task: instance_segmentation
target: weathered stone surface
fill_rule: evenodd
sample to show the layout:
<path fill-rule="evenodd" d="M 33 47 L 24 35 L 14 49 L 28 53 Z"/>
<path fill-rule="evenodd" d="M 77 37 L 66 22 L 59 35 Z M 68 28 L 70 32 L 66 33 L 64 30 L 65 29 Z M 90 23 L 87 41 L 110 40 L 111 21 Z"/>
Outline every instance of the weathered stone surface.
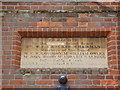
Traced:
<path fill-rule="evenodd" d="M 108 67 L 107 60 L 107 51 L 106 38 L 23 38 L 22 41 L 21 61 L 21 68 L 106 68 Z"/>
<path fill-rule="evenodd" d="M 119 0 L 0 0 L 0 1 L 5 2 L 119 2 Z"/>

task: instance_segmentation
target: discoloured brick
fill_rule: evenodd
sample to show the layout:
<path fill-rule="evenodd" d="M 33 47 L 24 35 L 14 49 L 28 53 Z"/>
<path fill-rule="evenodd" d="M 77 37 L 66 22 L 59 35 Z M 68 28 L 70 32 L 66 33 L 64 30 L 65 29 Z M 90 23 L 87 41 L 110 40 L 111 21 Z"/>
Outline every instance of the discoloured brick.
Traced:
<path fill-rule="evenodd" d="M 36 84 L 41 85 L 52 85 L 53 83 L 53 81 L 43 80 L 38 80 L 37 79 Z"/>
<path fill-rule="evenodd" d="M 68 79 L 78 79 L 78 76 L 76 75 L 70 75 L 69 74 Z"/>
<path fill-rule="evenodd" d="M 76 81 L 75 84 L 78 85 L 91 85 L 92 83 L 92 81 L 88 80 L 78 80 L 80 81 Z"/>
<path fill-rule="evenodd" d="M 13 85 L 26 85 L 26 81 L 20 80 L 10 80 L 10 84 Z"/>
<path fill-rule="evenodd" d="M 41 22 L 37 23 L 37 26 L 44 27 L 62 27 L 62 23 L 58 22 L 50 22 L 52 23 L 44 22 Z"/>
<path fill-rule="evenodd" d="M 104 85 L 118 85 L 118 81 L 116 80 L 101 80 L 101 84 Z"/>

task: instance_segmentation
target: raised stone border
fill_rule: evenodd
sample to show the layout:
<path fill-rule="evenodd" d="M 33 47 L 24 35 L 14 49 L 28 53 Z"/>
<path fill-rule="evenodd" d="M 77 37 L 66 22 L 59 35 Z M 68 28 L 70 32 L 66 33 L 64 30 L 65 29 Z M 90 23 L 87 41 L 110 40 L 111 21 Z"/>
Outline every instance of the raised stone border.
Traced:
<path fill-rule="evenodd" d="M 2 2 L 119 2 L 120 0 L 0 0 Z"/>
<path fill-rule="evenodd" d="M 0 10 L 0 12 L 9 13 L 120 13 L 120 10 Z"/>
<path fill-rule="evenodd" d="M 40 68 L 36 68 L 32 69 L 28 68 L 23 68 L 16 71 L 16 73 L 19 73 L 24 75 L 27 74 L 63 74 L 61 73 L 68 74 L 108 74 L 109 70 L 106 68 L 93 68 L 95 69 L 87 68 L 78 68 L 80 69 L 72 68 L 73 69 L 69 68 L 61 68 L 63 69 L 59 68 L 52 68 L 54 69 L 46 68 L 47 69 Z"/>

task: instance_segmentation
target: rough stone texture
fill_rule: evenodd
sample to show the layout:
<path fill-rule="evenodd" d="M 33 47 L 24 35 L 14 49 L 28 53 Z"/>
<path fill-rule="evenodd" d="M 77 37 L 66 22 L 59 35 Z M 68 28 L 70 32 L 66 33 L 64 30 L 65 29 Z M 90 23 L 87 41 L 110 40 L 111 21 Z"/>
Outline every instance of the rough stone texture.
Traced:
<path fill-rule="evenodd" d="M 0 1 L 5 2 L 119 2 L 120 0 L 43 0 L 45 1 L 41 0 L 0 0 Z"/>

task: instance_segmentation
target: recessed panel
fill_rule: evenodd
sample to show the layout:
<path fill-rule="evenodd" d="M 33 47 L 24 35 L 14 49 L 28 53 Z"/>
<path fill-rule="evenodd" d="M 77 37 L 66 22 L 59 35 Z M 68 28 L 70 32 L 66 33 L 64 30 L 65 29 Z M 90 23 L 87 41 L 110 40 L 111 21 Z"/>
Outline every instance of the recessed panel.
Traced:
<path fill-rule="evenodd" d="M 21 54 L 21 68 L 106 68 L 108 67 L 107 54 L 107 46 L 106 42 L 107 42 L 106 38 L 24 38 L 22 39 Z"/>

